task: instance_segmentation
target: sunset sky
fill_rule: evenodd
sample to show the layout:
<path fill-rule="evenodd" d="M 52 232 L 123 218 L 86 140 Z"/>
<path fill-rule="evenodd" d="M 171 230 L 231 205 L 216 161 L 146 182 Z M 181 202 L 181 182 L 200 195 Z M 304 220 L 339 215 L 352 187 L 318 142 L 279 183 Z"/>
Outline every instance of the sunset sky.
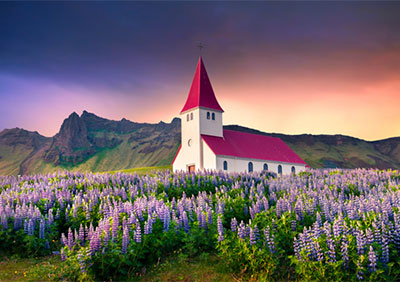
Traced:
<path fill-rule="evenodd" d="M 225 111 L 223 124 L 237 124 L 265 131 L 289 134 L 344 134 L 368 140 L 376 140 L 400 135 L 400 2 L 198 2 L 111 2 L 74 2 L 70 3 L 30 2 L 0 2 L 0 129 L 18 127 L 38 132 L 49 137 L 57 133 L 63 120 L 74 111 L 80 114 L 84 109 L 106 118 L 117 120 L 124 118 L 139 122 L 169 122 L 178 115 L 186 99 L 200 53 L 196 45 L 201 41 L 205 46 L 201 53 L 219 103 Z"/>

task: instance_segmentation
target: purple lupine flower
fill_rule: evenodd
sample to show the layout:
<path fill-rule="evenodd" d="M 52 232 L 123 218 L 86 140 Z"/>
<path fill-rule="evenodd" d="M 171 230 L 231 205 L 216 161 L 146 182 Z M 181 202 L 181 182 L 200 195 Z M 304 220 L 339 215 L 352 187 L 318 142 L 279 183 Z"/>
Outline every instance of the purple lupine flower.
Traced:
<path fill-rule="evenodd" d="M 84 229 L 82 225 L 83 224 L 80 224 L 79 231 L 79 240 L 82 247 L 84 245 L 85 237 Z"/>
<path fill-rule="evenodd" d="M 275 247 L 274 238 L 273 234 L 271 237 L 270 227 L 268 225 L 264 230 L 264 236 L 266 240 L 266 242 L 271 253 L 274 253 L 275 251 Z M 297 240 L 296 243 L 297 245 Z M 299 247 L 298 245 L 297 247 Z"/>
<path fill-rule="evenodd" d="M 79 251 L 77 257 L 78 262 L 80 266 L 81 273 L 86 273 L 86 266 L 85 262 L 84 257 L 81 252 L 82 251 Z"/>
<path fill-rule="evenodd" d="M 45 235 L 45 222 L 43 218 L 40 220 L 39 229 L 39 237 L 40 239 L 44 239 Z"/>
<path fill-rule="evenodd" d="M 260 233 L 257 225 L 255 225 L 254 228 L 254 232 L 256 240 L 259 240 L 260 238 L 260 234 L 258 233 Z"/>
<path fill-rule="evenodd" d="M 232 218 L 231 223 L 231 230 L 232 232 L 236 232 L 237 228 L 237 222 L 236 218 Z"/>
<path fill-rule="evenodd" d="M 125 228 L 123 230 L 122 245 L 121 252 L 122 254 L 126 254 L 128 245 L 129 245 L 129 231 L 127 226 L 125 226 Z"/>
<path fill-rule="evenodd" d="M 66 257 L 65 255 L 64 248 L 62 248 L 60 252 L 61 257 L 61 261 L 65 261 Z"/>
<path fill-rule="evenodd" d="M 141 243 L 141 227 L 139 221 L 138 221 L 136 225 L 135 236 L 135 242 L 137 243 Z"/>
<path fill-rule="evenodd" d="M 250 239 L 249 243 L 250 241 L 250 245 L 252 245 L 256 244 L 256 239 L 255 235 L 254 230 L 253 228 L 250 228 L 250 233 L 249 235 Z"/>
<path fill-rule="evenodd" d="M 207 230 L 207 221 L 205 212 L 201 212 L 201 227 L 206 230 Z"/>
<path fill-rule="evenodd" d="M 363 267 L 359 260 L 358 259 L 356 264 L 357 268 L 357 273 L 356 275 L 358 280 L 362 280 L 364 279 L 363 272 Z"/>
<path fill-rule="evenodd" d="M 190 228 L 187 215 L 186 211 L 185 210 L 182 215 L 182 219 L 184 227 L 185 232 L 188 233 L 190 232 Z"/>
<path fill-rule="evenodd" d="M 116 212 L 115 212 L 112 218 L 112 240 L 114 243 L 115 239 L 116 241 L 117 235 L 119 224 L 119 214 Z"/>
<path fill-rule="evenodd" d="M 356 239 L 357 251 L 358 255 L 362 255 L 364 252 L 366 243 L 366 239 L 364 234 L 362 230 L 358 230 L 356 235 Z"/>
<path fill-rule="evenodd" d="M 164 223 L 163 230 L 167 232 L 169 230 L 170 218 L 170 213 L 168 208 L 167 207 L 164 211 Z"/>
<path fill-rule="evenodd" d="M 213 224 L 212 213 L 212 212 L 210 208 L 207 212 L 207 223 L 211 225 Z"/>
<path fill-rule="evenodd" d="M 101 244 L 101 240 L 99 235 L 98 232 L 94 232 L 90 240 L 89 249 L 90 247 L 89 252 L 92 257 L 96 252 L 100 250 Z"/>
<path fill-rule="evenodd" d="M 66 208 L 65 211 L 65 221 L 68 222 L 69 222 L 68 208 Z"/>
<path fill-rule="evenodd" d="M 400 230 L 395 230 L 393 236 L 394 245 L 396 246 L 396 249 L 400 251 Z"/>
<path fill-rule="evenodd" d="M 301 260 L 300 249 L 298 241 L 295 235 L 293 242 L 294 252 L 296 256 L 299 261 Z"/>
<path fill-rule="evenodd" d="M 223 241 L 224 239 L 223 230 L 222 217 L 223 216 L 219 215 L 217 221 L 218 238 L 218 241 Z"/>
<path fill-rule="evenodd" d="M 383 243 L 381 242 L 382 238 L 381 238 L 382 236 L 380 231 L 379 226 L 376 225 L 374 221 L 372 224 L 374 231 L 373 233 L 374 241 L 378 243 L 379 244 Z"/>
<path fill-rule="evenodd" d="M 292 231 L 296 231 L 297 221 L 296 220 L 292 220 L 291 223 L 291 229 Z"/>
<path fill-rule="evenodd" d="M 150 221 L 149 217 L 147 221 L 145 221 L 144 226 L 144 235 L 146 235 L 150 234 L 149 229 L 149 219 Z"/>
<path fill-rule="evenodd" d="M 343 258 L 345 268 L 349 267 L 348 266 L 349 257 L 348 252 L 348 244 L 347 240 L 343 240 L 341 246 L 341 250 L 342 260 Z"/>
<path fill-rule="evenodd" d="M 30 233 L 29 232 L 28 228 L 29 222 L 26 218 L 24 221 L 24 233 L 26 234 Z"/>
<path fill-rule="evenodd" d="M 373 243 L 374 241 L 373 233 L 372 232 L 370 228 L 368 228 L 365 230 L 366 238 L 366 243 L 369 245 Z"/>
<path fill-rule="evenodd" d="M 371 245 L 369 251 L 368 256 L 370 264 L 369 262 L 369 268 L 371 272 L 375 272 L 376 270 L 376 259 L 377 261 L 376 255 L 374 251 L 372 246 Z"/>
<path fill-rule="evenodd" d="M 389 263 L 389 241 L 387 236 L 386 233 L 383 233 L 382 240 L 382 262 L 386 264 Z"/>
<path fill-rule="evenodd" d="M 314 240 L 314 247 L 316 255 L 316 257 L 317 261 L 323 262 L 322 261 L 324 260 L 324 256 L 318 240 Z"/>
<path fill-rule="evenodd" d="M 73 234 L 71 228 L 68 229 L 67 245 L 69 248 L 71 250 L 73 246 L 73 239 L 74 241 Z"/>
<path fill-rule="evenodd" d="M 241 239 L 245 239 L 246 237 L 246 229 L 245 231 L 246 227 L 244 225 L 243 221 L 242 220 L 238 228 L 238 237 Z"/>
<path fill-rule="evenodd" d="M 62 233 L 61 236 L 61 240 L 60 241 L 62 246 L 66 246 L 68 244 L 67 241 L 66 237 L 64 233 Z"/>
<path fill-rule="evenodd" d="M 32 219 L 29 219 L 28 226 L 28 234 L 29 236 L 33 236 L 34 234 L 34 223 Z"/>
<path fill-rule="evenodd" d="M 328 253 L 329 261 L 332 262 L 336 262 L 336 257 L 334 241 L 330 236 L 328 237 L 327 238 Z"/>

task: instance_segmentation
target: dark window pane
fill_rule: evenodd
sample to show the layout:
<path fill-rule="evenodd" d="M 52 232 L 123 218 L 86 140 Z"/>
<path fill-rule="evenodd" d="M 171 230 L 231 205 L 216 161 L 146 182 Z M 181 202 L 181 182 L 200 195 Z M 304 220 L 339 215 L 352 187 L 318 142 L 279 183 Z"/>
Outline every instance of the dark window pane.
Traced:
<path fill-rule="evenodd" d="M 250 162 L 248 164 L 248 172 L 253 172 L 253 164 L 254 163 Z"/>

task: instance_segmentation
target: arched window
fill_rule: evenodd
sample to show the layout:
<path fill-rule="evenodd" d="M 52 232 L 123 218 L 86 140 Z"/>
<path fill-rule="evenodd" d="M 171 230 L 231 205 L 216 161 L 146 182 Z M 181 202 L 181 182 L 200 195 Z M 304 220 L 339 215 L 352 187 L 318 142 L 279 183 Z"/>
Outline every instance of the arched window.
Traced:
<path fill-rule="evenodd" d="M 189 114 L 187 114 L 187 121 L 189 121 Z"/>
<path fill-rule="evenodd" d="M 253 172 L 253 164 L 254 163 L 250 162 L 248 164 L 248 172 Z"/>
<path fill-rule="evenodd" d="M 264 171 L 267 171 L 268 169 L 268 165 L 265 163 L 263 167 Z"/>
<path fill-rule="evenodd" d="M 282 175 L 282 166 L 280 165 L 278 165 L 278 174 Z"/>
<path fill-rule="evenodd" d="M 193 113 L 190 113 L 190 119 L 193 120 Z"/>
<path fill-rule="evenodd" d="M 210 119 L 210 112 L 207 112 L 207 119 Z"/>
<path fill-rule="evenodd" d="M 224 170 L 228 170 L 228 165 L 227 161 L 224 161 L 223 164 L 223 168 Z"/>
<path fill-rule="evenodd" d="M 212 120 L 215 120 L 215 113 L 212 113 Z"/>
<path fill-rule="evenodd" d="M 291 171 L 294 175 L 296 172 L 295 167 L 293 165 L 291 168 Z"/>

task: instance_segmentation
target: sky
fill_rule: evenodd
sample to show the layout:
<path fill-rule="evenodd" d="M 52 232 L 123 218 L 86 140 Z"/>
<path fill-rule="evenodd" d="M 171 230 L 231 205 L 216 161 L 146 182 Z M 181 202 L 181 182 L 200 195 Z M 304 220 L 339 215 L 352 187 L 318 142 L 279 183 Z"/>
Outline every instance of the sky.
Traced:
<path fill-rule="evenodd" d="M 224 124 L 237 124 L 265 131 L 289 134 L 344 134 L 372 141 L 400 135 L 400 31 L 400 2 L 217 2 L 0 2 L 0 129 L 19 127 L 51 137 L 58 132 L 63 120 L 74 111 L 81 115 L 83 109 L 105 118 L 116 120 L 124 118 L 138 122 L 169 122 L 178 115 L 186 100 L 199 56 L 202 56 L 217 98 L 224 111 Z M 201 51 L 196 47 L 200 41 L 205 47 Z"/>

